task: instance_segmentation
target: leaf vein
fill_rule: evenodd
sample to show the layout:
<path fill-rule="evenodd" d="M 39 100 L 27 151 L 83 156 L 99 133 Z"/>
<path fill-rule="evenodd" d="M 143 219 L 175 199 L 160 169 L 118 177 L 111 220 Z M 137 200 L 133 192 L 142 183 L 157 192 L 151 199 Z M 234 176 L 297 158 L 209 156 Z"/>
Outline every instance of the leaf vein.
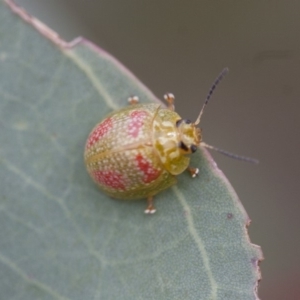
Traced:
<path fill-rule="evenodd" d="M 67 219 L 71 222 L 82 241 L 85 245 L 89 251 L 90 254 L 93 255 L 103 266 L 105 263 L 105 261 L 99 252 L 94 249 L 93 245 L 86 240 L 83 233 L 81 231 L 76 224 L 76 223 L 73 218 L 72 215 L 61 198 L 55 196 L 50 193 L 42 186 L 37 183 L 31 178 L 15 166 L 5 160 L 3 160 L 3 161 L 8 169 L 20 177 L 29 185 L 33 187 L 44 195 L 50 199 L 55 201 L 59 204 L 65 215 Z"/>
<path fill-rule="evenodd" d="M 193 219 L 191 210 L 185 198 L 181 192 L 179 191 L 178 187 L 175 186 L 172 188 L 184 210 L 186 212 L 186 216 L 188 225 L 188 229 L 190 234 L 194 240 L 202 257 L 204 266 L 208 276 L 211 286 L 211 295 L 210 299 L 217 299 L 217 290 L 218 286 L 212 273 L 212 271 L 210 265 L 209 257 L 204 244 L 195 227 L 194 223 L 194 219 Z"/>
<path fill-rule="evenodd" d="M 65 48 L 65 54 L 76 63 L 76 64 L 87 76 L 91 81 L 93 85 L 100 95 L 102 95 L 104 100 L 108 106 L 114 110 L 118 109 L 119 108 L 117 104 L 115 103 L 114 102 L 112 98 L 107 92 L 103 86 L 98 79 L 93 69 L 90 67 L 71 50 L 67 49 L 67 51 Z"/>
<path fill-rule="evenodd" d="M 0 252 L 0 260 L 2 263 L 8 267 L 18 275 L 25 281 L 28 283 L 33 285 L 54 297 L 56 299 L 63 300 L 67 300 L 70 299 L 63 296 L 62 296 L 55 291 L 50 287 L 39 281 L 32 278 L 28 275 L 12 261 L 2 254 Z"/>

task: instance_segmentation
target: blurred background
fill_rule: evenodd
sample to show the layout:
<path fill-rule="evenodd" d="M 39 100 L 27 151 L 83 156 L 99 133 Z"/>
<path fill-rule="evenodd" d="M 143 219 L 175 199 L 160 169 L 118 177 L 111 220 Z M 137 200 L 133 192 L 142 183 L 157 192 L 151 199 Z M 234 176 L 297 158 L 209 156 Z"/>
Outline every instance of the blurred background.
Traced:
<path fill-rule="evenodd" d="M 201 126 L 204 132 L 204 140 L 208 143 L 236 153 L 254 157 L 260 160 L 260 165 L 252 165 L 226 158 L 217 153 L 212 153 L 218 165 L 226 175 L 237 192 L 252 221 L 249 231 L 252 242 L 262 246 L 265 258 L 261 266 L 263 279 L 258 292 L 261 299 L 300 299 L 300 163 L 299 154 L 300 146 L 300 1 L 257 0 L 243 1 L 191 0 L 187 1 L 173 0 L 88 0 L 19 0 L 18 3 L 57 32 L 63 39 L 70 41 L 78 36 L 84 36 L 113 55 L 129 69 L 161 99 L 165 92 L 173 92 L 176 97 L 176 110 L 183 117 L 195 120 L 210 87 L 215 78 L 224 67 L 230 67 L 230 72 L 219 86 L 202 119 Z"/>

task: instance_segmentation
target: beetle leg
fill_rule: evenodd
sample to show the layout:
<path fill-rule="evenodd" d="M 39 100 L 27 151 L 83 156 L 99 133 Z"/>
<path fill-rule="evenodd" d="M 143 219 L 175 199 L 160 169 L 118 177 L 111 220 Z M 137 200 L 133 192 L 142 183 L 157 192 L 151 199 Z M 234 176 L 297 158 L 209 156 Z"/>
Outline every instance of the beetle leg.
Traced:
<path fill-rule="evenodd" d="M 150 195 L 147 199 L 147 207 L 145 211 L 144 210 L 145 214 L 154 214 L 156 211 L 155 207 L 154 209 L 153 201 L 153 197 L 151 196 Z"/>
<path fill-rule="evenodd" d="M 139 102 L 139 98 L 136 96 L 131 96 L 133 97 L 129 97 L 128 100 L 129 104 L 132 105 L 137 104 Z"/>
<path fill-rule="evenodd" d="M 194 178 L 198 175 L 199 171 L 199 169 L 197 168 L 188 167 L 187 169 L 190 173 L 192 177 L 193 178 Z"/>
<path fill-rule="evenodd" d="M 164 98 L 168 104 L 168 108 L 169 110 L 174 111 L 175 109 L 174 103 L 175 97 L 172 93 L 167 93 L 169 94 L 165 94 L 164 97 Z"/>

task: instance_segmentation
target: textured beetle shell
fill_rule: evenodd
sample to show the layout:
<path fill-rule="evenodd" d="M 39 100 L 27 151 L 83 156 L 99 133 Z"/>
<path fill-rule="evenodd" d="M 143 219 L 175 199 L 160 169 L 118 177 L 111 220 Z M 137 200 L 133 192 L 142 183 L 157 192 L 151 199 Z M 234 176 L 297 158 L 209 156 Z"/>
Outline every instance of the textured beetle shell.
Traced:
<path fill-rule="evenodd" d="M 161 123 L 159 116 L 160 114 L 170 119 L 180 119 L 177 113 L 160 107 L 158 104 L 139 104 L 126 107 L 107 116 L 101 123 L 97 124 L 90 134 L 86 143 L 85 152 L 85 162 L 90 175 L 100 188 L 104 190 L 107 194 L 115 198 L 126 199 L 137 199 L 152 196 L 176 183 L 176 178 L 164 166 L 154 146 L 155 141 L 155 124 Z"/>

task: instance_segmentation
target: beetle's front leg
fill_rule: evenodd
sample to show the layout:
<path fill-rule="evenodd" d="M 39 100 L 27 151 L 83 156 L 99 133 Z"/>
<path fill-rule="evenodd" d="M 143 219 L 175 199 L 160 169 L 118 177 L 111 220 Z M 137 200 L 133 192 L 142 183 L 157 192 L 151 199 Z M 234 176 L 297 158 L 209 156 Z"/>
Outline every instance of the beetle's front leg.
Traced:
<path fill-rule="evenodd" d="M 164 98 L 168 104 L 168 108 L 169 110 L 174 111 L 175 109 L 174 103 L 175 97 L 172 93 L 167 93 L 169 94 L 165 94 L 164 97 Z"/>
<path fill-rule="evenodd" d="M 131 105 L 138 104 L 139 103 L 139 99 L 138 96 L 133 96 L 128 98 L 128 103 Z"/>
<path fill-rule="evenodd" d="M 147 199 L 147 207 L 145 211 L 144 210 L 145 214 L 153 214 L 157 211 L 156 210 L 154 207 L 153 200 L 153 196 L 149 196 Z"/>
<path fill-rule="evenodd" d="M 188 167 L 187 169 L 191 175 L 193 179 L 194 178 L 199 174 L 199 169 L 198 168 Z"/>

